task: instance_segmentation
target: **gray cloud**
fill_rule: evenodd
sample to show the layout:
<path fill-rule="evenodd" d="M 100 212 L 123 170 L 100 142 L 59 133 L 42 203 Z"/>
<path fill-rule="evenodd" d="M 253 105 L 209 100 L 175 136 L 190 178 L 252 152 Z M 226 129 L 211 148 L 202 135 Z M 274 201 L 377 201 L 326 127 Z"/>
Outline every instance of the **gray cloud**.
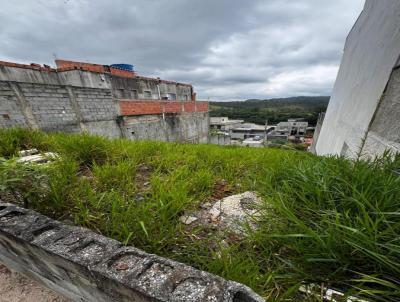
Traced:
<path fill-rule="evenodd" d="M 19 0 L 15 1 L 4 1 L 0 14 L 0 60 L 27 62 L 52 63 L 53 52 L 60 58 L 80 60 L 107 64 L 123 62 L 133 63 L 140 74 L 193 83 L 201 98 L 226 99 L 264 98 L 281 96 L 329 94 L 333 85 L 346 36 L 361 10 L 364 0 L 296 0 L 167 0 L 95 0 Z"/>

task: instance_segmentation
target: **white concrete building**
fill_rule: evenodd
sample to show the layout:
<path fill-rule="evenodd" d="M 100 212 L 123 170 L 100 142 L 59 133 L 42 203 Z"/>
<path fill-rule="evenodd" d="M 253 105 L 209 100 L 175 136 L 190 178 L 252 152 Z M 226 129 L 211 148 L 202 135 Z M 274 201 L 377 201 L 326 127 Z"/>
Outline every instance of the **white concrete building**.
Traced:
<path fill-rule="evenodd" d="M 306 132 L 308 126 L 308 122 L 296 120 L 297 119 L 290 119 L 286 122 L 282 122 L 278 123 L 274 132 L 281 135 L 289 135 L 287 136 L 293 135 L 297 135 L 304 136 Z"/>
<path fill-rule="evenodd" d="M 258 125 L 253 123 L 244 123 L 239 126 L 240 127 L 232 128 L 230 131 L 231 139 L 242 140 L 244 140 L 248 138 L 263 138 L 265 137 L 268 130 L 268 127 L 262 125 Z"/>
<path fill-rule="evenodd" d="M 342 61 L 328 109 L 320 132 L 315 144 L 315 152 L 320 155 L 336 154 L 354 158 L 360 155 L 364 157 L 371 157 L 382 154 L 386 149 L 395 152 L 400 151 L 400 43 L 400 0 L 367 0 L 364 9 L 349 35 L 346 42 Z"/>
<path fill-rule="evenodd" d="M 245 121 L 241 120 L 231 120 L 227 117 L 210 117 L 210 128 L 213 129 L 219 130 L 225 132 L 229 132 L 230 129 L 238 127 Z"/>

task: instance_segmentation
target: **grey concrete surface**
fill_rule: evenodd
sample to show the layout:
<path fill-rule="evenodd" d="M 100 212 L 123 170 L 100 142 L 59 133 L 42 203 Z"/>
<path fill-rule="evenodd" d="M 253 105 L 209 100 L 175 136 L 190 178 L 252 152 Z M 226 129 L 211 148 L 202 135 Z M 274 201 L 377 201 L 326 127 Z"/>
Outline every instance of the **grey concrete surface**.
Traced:
<path fill-rule="evenodd" d="M 217 201 L 213 203 L 206 203 L 201 206 L 201 209 L 193 212 L 189 212 L 179 218 L 183 224 L 195 226 L 199 225 L 209 227 L 215 230 L 221 231 L 224 235 L 227 232 L 234 233 L 240 237 L 246 236 L 247 232 L 246 233 L 247 228 L 257 229 L 256 218 L 260 216 L 262 207 L 261 204 L 261 198 L 254 192 L 248 191 L 243 193 L 229 196 Z"/>
<path fill-rule="evenodd" d="M 134 78 L 112 77 L 111 81 L 113 94 L 116 98 L 125 99 L 160 99 L 163 97 L 168 97 L 169 94 L 175 94 L 176 100 L 185 101 L 191 100 L 193 89 L 191 85 L 181 84 L 173 82 L 164 82 L 140 77 L 138 78 Z"/>
<path fill-rule="evenodd" d="M 310 148 L 310 152 L 314 154 L 316 154 L 316 146 L 318 142 L 319 137 L 323 123 L 325 117 L 325 113 L 320 113 L 318 119 L 316 127 L 314 132 L 313 139 L 313 143 Z"/>
<path fill-rule="evenodd" d="M 10 204 L 0 202 L 0 261 L 10 268 L 19 272 L 74 301 L 138 301 L 203 301 L 260 302 L 264 300 L 246 286 L 236 283 L 174 261 L 154 255 L 148 254 L 136 248 L 123 246 L 120 242 L 110 239 L 83 228 L 68 226 L 32 211 Z"/>
<path fill-rule="evenodd" d="M 209 143 L 217 145 L 231 145 L 231 139 L 230 135 L 220 134 L 211 134 L 213 135 L 209 135 Z"/>
<path fill-rule="evenodd" d="M 207 142 L 209 118 L 207 112 L 158 115 L 150 115 L 127 117 L 126 125 L 120 125 L 120 116 L 119 99 L 148 99 L 150 103 L 152 99 L 159 99 L 164 97 L 173 98 L 182 102 L 191 100 L 193 92 L 191 85 L 141 77 L 127 78 L 78 70 L 62 71 L 62 72 L 34 70 L 27 68 L 12 67 L 0 65 L 0 128 L 19 127 L 25 127 L 47 131 L 59 131 L 71 133 L 86 132 L 111 138 L 118 138 L 123 137 L 136 140 L 147 139 L 165 141 Z"/>
<path fill-rule="evenodd" d="M 26 127 L 48 131 L 79 132 L 86 129 L 89 133 L 99 133 L 109 137 L 120 137 L 120 132 L 116 121 L 118 114 L 118 110 L 110 90 L 67 86 L 63 85 L 55 85 L 9 82 L 0 82 L 0 127 L 10 127 L 17 126 Z M 103 127 L 105 122 L 109 127 Z"/>
<path fill-rule="evenodd" d="M 394 152 L 400 152 L 400 69 L 395 69 L 392 74 L 385 92 L 378 106 L 378 108 L 372 121 L 365 141 L 362 149 L 361 156 L 366 157 L 370 157 L 382 155 L 387 150 Z"/>
<path fill-rule="evenodd" d="M 147 140 L 170 141 L 182 141 L 196 143 L 207 143 L 209 130 L 209 116 L 208 112 L 196 112 L 190 113 L 186 112 L 177 114 L 169 113 L 162 115 L 154 115 L 134 116 L 124 117 L 121 126 L 125 138 L 133 140 Z"/>
<path fill-rule="evenodd" d="M 331 154 L 342 155 L 352 158 L 356 157 L 363 152 L 365 139 L 368 138 L 366 153 L 373 155 L 381 153 L 381 149 L 392 148 L 385 145 L 387 141 L 396 141 L 400 136 L 400 131 L 396 132 L 395 137 L 390 135 L 398 129 L 392 125 L 400 120 L 399 109 L 390 110 L 393 105 L 389 105 L 389 110 L 379 108 L 382 99 L 393 70 L 397 65 L 400 53 L 400 0 L 367 0 L 364 9 L 349 35 L 347 39 L 339 72 L 321 131 L 316 146 L 316 153 L 320 155 L 327 155 Z M 383 102 L 388 105 L 392 102 L 386 98 Z"/>

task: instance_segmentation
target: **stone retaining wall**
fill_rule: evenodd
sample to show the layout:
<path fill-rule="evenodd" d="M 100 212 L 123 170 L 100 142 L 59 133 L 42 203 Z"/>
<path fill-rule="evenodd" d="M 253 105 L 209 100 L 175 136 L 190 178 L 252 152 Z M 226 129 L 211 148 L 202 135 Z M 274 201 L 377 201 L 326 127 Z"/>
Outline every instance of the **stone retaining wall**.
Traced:
<path fill-rule="evenodd" d="M 264 300 L 247 287 L 177 262 L 164 258 L 146 253 L 133 247 L 127 247 L 117 241 L 104 237 L 84 228 L 68 226 L 33 211 L 18 207 L 12 204 L 0 202 L 0 261 L 10 268 L 20 272 L 50 288 L 75 301 L 139 301 L 209 301 L 217 302 L 221 301 L 242 302 L 260 302 Z"/>

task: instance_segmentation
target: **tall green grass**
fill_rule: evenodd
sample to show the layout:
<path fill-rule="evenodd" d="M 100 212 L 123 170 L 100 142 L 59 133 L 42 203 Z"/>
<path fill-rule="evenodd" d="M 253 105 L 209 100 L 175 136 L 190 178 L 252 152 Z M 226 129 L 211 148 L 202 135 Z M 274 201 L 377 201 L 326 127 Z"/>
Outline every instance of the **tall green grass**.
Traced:
<path fill-rule="evenodd" d="M 152 142 L 134 142 L 123 140 L 112 140 L 86 135 L 47 134 L 19 129 L 0 130 L 0 156 L 4 158 L 0 163 L 0 197 L 34 209 L 59 220 L 87 227 L 103 234 L 153 253 L 169 257 L 248 285 L 270 301 L 299 301 L 297 290 L 301 284 L 311 283 L 343 290 L 348 294 L 369 298 L 375 301 L 400 301 L 400 158 L 387 155 L 372 161 L 354 161 L 333 157 L 318 157 L 302 152 L 274 149 L 258 149 Z M 219 195 L 255 190 L 263 197 L 262 215 L 258 219 L 259 228 L 241 238 L 201 226 L 189 228 L 178 221 L 182 214 L 198 209 L 202 203 L 213 201 Z M 60 153 L 59 159 L 50 166 L 18 165 L 14 158 L 18 151 L 27 147 Z M 309 297 L 309 301 L 318 301 L 317 297 Z"/>

